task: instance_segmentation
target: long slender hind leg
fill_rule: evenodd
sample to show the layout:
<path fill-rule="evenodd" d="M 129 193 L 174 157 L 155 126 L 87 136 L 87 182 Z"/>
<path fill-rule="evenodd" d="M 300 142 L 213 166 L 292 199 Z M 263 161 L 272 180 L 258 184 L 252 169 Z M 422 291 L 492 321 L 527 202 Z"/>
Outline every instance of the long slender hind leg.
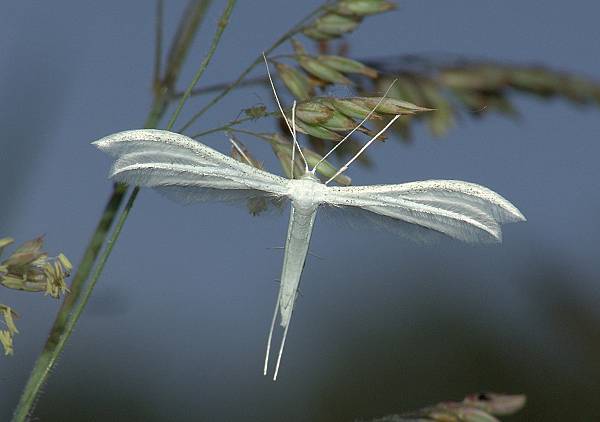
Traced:
<path fill-rule="evenodd" d="M 292 321 L 288 321 L 288 323 L 285 328 L 279 352 L 275 370 L 273 378 L 273 381 L 275 381 L 277 377 L 279 369 L 283 351 L 290 323 Z"/>
<path fill-rule="evenodd" d="M 273 316 L 268 337 L 268 339 L 265 358 L 264 369 L 264 373 L 265 377 L 267 375 L 269 356 L 272 339 L 274 327 L 278 312 L 280 304 L 280 299 L 279 294 L 278 296 Z"/>

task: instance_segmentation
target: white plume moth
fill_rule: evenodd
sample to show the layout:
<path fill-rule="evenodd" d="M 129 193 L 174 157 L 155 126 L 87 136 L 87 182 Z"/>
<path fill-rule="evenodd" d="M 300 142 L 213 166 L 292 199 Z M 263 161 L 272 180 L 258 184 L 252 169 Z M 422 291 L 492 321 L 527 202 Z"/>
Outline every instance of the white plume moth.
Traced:
<path fill-rule="evenodd" d="M 321 206 L 331 206 L 341 211 L 347 208 L 359 210 L 395 225 L 402 231 L 408 228 L 421 236 L 437 233 L 468 242 L 501 242 L 501 223 L 524 221 L 525 217 L 515 206 L 498 194 L 480 185 L 456 180 L 431 180 L 399 184 L 339 187 L 327 185 L 338 175 L 345 171 L 352 162 L 400 116 L 396 116 L 329 180 L 323 183 L 315 175 L 316 169 L 333 150 L 310 170 L 296 139 L 294 116 L 295 107 L 294 103 L 291 125 L 282 112 L 293 138 L 292 157 L 297 149 L 304 162 L 304 173 L 297 179 L 287 179 L 238 161 L 186 136 L 168 131 L 151 129 L 131 130 L 112 134 L 93 143 L 96 147 L 116 158 L 109 177 L 128 184 L 154 188 L 174 200 L 186 203 L 212 201 L 234 201 L 252 198 L 288 198 L 291 203 L 291 212 L 286 240 L 280 288 L 268 337 L 263 374 L 267 374 L 274 325 L 278 318 L 284 330 L 277 358 L 273 379 L 277 376 L 317 211 Z M 232 139 L 235 149 L 240 147 Z"/>

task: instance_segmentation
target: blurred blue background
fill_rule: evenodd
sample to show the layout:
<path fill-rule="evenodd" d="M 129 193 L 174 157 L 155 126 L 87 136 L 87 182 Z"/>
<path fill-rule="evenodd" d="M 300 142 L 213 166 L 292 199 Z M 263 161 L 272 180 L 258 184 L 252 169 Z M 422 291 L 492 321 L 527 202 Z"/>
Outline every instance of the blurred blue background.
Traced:
<path fill-rule="evenodd" d="M 408 410 L 482 390 L 528 394 L 527 408 L 512 420 L 600 420 L 600 309 L 600 272 L 597 243 L 600 232 L 599 110 L 576 108 L 561 101 L 543 102 L 521 97 L 516 101 L 524 116 L 516 122 L 490 115 L 479 121 L 465 120 L 444 139 L 435 140 L 421 127 L 411 145 L 390 141 L 370 149 L 375 168 L 352 167 L 349 174 L 357 184 L 393 183 L 434 178 L 460 179 L 480 183 L 504 195 L 521 209 L 530 221 L 505 227 L 503 245 L 476 247 L 454 242 L 422 247 L 380 232 L 350 230 L 318 217 L 311 250 L 325 259 L 308 259 L 278 382 L 262 376 L 262 360 L 282 262 L 282 247 L 287 226 L 287 212 L 254 218 L 243 209 L 216 204 L 182 207 L 151 191 L 143 190 L 89 305 L 38 404 L 36 415 L 42 421 L 157 421 L 168 420 L 349 421 Z M 77 263 L 112 187 L 106 177 L 110 160 L 89 144 L 105 134 L 141 126 L 149 107 L 153 48 L 154 1 L 1 2 L 0 9 L 0 235 L 23 241 L 45 233 L 48 252 L 62 251 Z M 477 2 L 403 1 L 396 12 L 368 18 L 349 39 L 354 58 L 438 51 L 518 63 L 540 63 L 600 79 L 598 4 L 594 2 L 529 1 Z M 319 1 L 283 2 L 239 2 L 218 52 L 201 85 L 229 81 Z M 21 314 L 14 358 L 0 358 L 0 420 L 8 420 L 60 304 L 50 298 L 2 290 L 0 299 Z M 261 103 L 271 105 L 270 92 L 254 86 L 231 95 L 196 126 L 207 129 L 235 118 L 241 109 Z M 224 2 L 215 2 L 179 81 L 187 83 L 205 52 Z M 172 36 L 185 2 L 169 2 L 165 15 L 167 40 Z M 270 150 L 248 138 L 246 143 L 272 172 L 279 168 Z M 222 151 L 229 150 L 224 134 L 214 134 L 203 141 Z M 204 104 L 207 97 L 198 97 L 186 105 L 187 117 Z M 272 129 L 274 120 L 253 125 L 260 130 Z"/>

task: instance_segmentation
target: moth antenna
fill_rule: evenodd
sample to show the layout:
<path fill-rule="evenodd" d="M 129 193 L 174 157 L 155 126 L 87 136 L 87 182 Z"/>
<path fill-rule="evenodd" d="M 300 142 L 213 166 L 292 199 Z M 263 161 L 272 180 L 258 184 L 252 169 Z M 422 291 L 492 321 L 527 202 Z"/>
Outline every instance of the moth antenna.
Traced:
<path fill-rule="evenodd" d="M 293 132 L 290 124 L 284 112 L 280 102 L 271 76 L 269 67 L 267 59 L 264 53 L 263 52 L 263 57 L 265 64 L 268 77 L 272 90 L 275 99 L 281 114 L 285 121 L 289 131 L 293 136 Z"/>
<path fill-rule="evenodd" d="M 283 351 L 287 335 L 287 334 L 291 320 L 288 320 L 288 322 L 285 328 L 280 348 L 273 378 L 273 381 L 276 381 L 279 369 Z"/>
<path fill-rule="evenodd" d="M 395 79 L 389 86 L 384 94 L 380 99 L 376 105 L 358 125 L 347 134 L 344 138 L 334 145 L 332 149 L 324 156 L 318 161 L 311 172 L 314 174 L 318 166 L 328 157 L 343 143 L 360 127 L 369 119 L 380 105 L 386 98 L 389 92 L 396 83 L 398 79 Z"/>
<path fill-rule="evenodd" d="M 348 169 L 351 164 L 384 132 L 399 118 L 402 116 L 397 114 L 390 122 L 372 138 L 358 151 L 356 155 L 352 158 L 343 166 L 329 179 L 324 183 L 327 184 L 337 177 L 339 175 Z"/>
<path fill-rule="evenodd" d="M 295 148 L 297 148 L 304 163 L 305 167 L 305 172 L 308 172 L 309 170 L 307 161 L 305 157 L 297 140 L 297 134 L 295 122 L 295 111 L 297 103 L 298 102 L 294 101 L 292 109 L 292 136 L 293 140 L 292 155 L 292 179 L 293 177 L 293 169 L 295 161 L 294 160 L 294 154 Z"/>
<path fill-rule="evenodd" d="M 290 178 L 293 179 L 294 177 L 295 158 L 296 142 L 296 136 L 295 131 L 296 133 L 295 122 L 295 115 L 296 101 L 294 101 L 292 108 L 292 128 L 293 126 L 292 135 L 293 140 L 292 142 L 291 163 L 290 174 Z"/>
<path fill-rule="evenodd" d="M 284 119 L 289 131 L 292 136 L 294 146 L 297 146 L 300 153 L 304 161 L 306 171 L 308 171 L 308 165 L 304 156 L 299 146 L 296 138 L 296 134 L 294 116 L 292 118 L 292 124 L 291 126 L 284 112 L 276 91 L 271 75 L 267 59 L 265 54 L 263 52 L 263 57 L 265 64 L 268 77 L 272 90 L 275 99 L 281 114 Z M 293 107 L 292 112 L 295 113 L 295 102 Z"/>
<path fill-rule="evenodd" d="M 280 297 L 278 294 L 278 297 L 273 316 L 269 332 L 267 345 L 265 359 L 263 375 L 264 374 L 265 377 L 267 375 L 268 365 L 270 350 L 272 339 L 274 327 L 278 312 L 280 303 Z"/>

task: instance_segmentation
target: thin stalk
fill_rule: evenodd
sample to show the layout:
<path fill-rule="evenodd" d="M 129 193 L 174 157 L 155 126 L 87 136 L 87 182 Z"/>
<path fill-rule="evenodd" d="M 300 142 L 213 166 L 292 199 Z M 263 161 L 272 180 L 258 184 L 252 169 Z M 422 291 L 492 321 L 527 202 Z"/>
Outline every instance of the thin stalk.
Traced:
<path fill-rule="evenodd" d="M 161 77 L 162 73 L 161 69 L 162 55 L 163 22 L 164 11 L 164 7 L 163 0 L 157 0 L 156 3 L 155 36 L 155 50 L 154 57 L 153 80 L 153 89 L 156 90 L 160 88 L 161 84 Z"/>
<path fill-rule="evenodd" d="M 183 13 L 182 19 L 172 43 L 167 57 L 164 77 L 162 83 L 166 90 L 172 91 L 180 72 L 182 66 L 189 52 L 197 30 L 202 21 L 207 16 L 206 12 L 213 0 L 191 0 Z"/>
<path fill-rule="evenodd" d="M 253 61 L 238 77 L 234 82 L 230 84 L 217 95 L 207 104 L 196 113 L 190 119 L 183 127 L 177 131 L 181 133 L 188 129 L 195 121 L 227 95 L 240 84 L 251 71 L 259 64 L 263 62 L 263 55 L 266 56 L 301 30 L 305 22 L 307 21 L 322 11 L 327 6 L 323 5 L 314 10 L 302 19 L 288 31 L 279 38 L 266 50 Z"/>
<path fill-rule="evenodd" d="M 44 347 L 37 359 L 13 415 L 12 422 L 21 422 L 26 420 L 31 411 L 37 397 L 49 374 L 69 337 L 78 318 L 74 319 L 73 309 L 79 301 L 83 292 L 84 297 L 89 296 L 91 292 L 89 285 L 84 285 L 89 276 L 103 244 L 104 244 L 119 209 L 125 197 L 128 187 L 120 183 L 116 183 L 90 241 L 87 246 L 77 271 L 69 288 L 69 293 L 62 302 Z M 164 111 L 165 100 L 161 98 L 156 98 L 145 124 L 145 128 L 156 127 L 161 114 L 160 110 Z"/>
<path fill-rule="evenodd" d="M 217 132 L 230 130 L 234 127 L 248 121 L 260 119 L 260 118 L 271 117 L 279 115 L 279 111 L 275 112 L 269 112 L 259 117 L 248 116 L 246 117 L 233 120 L 222 126 L 200 132 L 190 137 L 197 138 L 211 134 Z"/>
<path fill-rule="evenodd" d="M 72 331 L 83 308 L 75 307 L 81 294 L 83 283 L 89 274 L 96 256 L 105 240 L 111 225 L 127 190 L 127 185 L 117 184 L 106 206 L 103 214 L 71 285 L 70 292 L 63 302 L 42 352 L 36 362 L 13 416 L 13 422 L 21 422 L 26 420 L 40 391 Z M 83 297 L 86 302 L 92 289 L 86 288 Z M 71 314 L 74 307 L 76 312 Z"/>
<path fill-rule="evenodd" d="M 119 217 L 119 219 L 105 249 L 100 258 L 82 299 L 75 309 L 72 317 L 68 325 L 63 343 L 67 340 L 87 303 L 92 292 L 103 271 L 113 249 L 120 236 L 123 227 L 135 202 L 140 189 L 137 185 L 132 191 L 124 208 Z M 165 130 L 170 130 L 173 126 L 185 103 L 189 97 L 190 92 L 195 86 L 203 74 L 211 60 L 215 52 L 223 33 L 229 22 L 230 17 L 237 0 L 228 0 L 226 7 L 218 23 L 217 30 L 214 36 L 209 50 L 205 58 L 202 62 L 192 81 L 186 90 L 186 93 L 180 100 L 177 107 L 167 125 Z"/>
<path fill-rule="evenodd" d="M 272 144 L 274 142 L 273 139 L 272 134 L 268 133 L 260 133 L 248 130 L 240 129 L 231 129 L 232 132 L 244 134 L 256 137 L 257 138 L 264 140 Z"/>
<path fill-rule="evenodd" d="M 86 292 L 81 301 L 76 308 L 72 318 L 72 324 L 67 326 L 68 330 L 66 337 L 68 338 L 78 319 L 86 305 L 94 287 L 101 275 L 115 245 L 120 236 L 123 227 L 139 193 L 139 186 L 135 186 L 129 197 L 126 205 L 121 213 L 117 224 L 100 259 L 92 276 Z M 210 49 L 201 64 L 192 81 L 186 90 L 186 94 L 180 100 L 177 107 L 167 125 L 165 130 L 170 130 L 173 126 L 185 103 L 189 97 L 189 94 L 201 77 L 211 60 L 215 52 L 224 30 L 227 26 L 232 12 L 237 0 L 228 0 L 226 7 L 218 23 L 217 30 L 213 38 Z"/>
<path fill-rule="evenodd" d="M 171 130 L 173 127 L 185 103 L 190 96 L 191 92 L 205 71 L 213 56 L 220 41 L 222 35 L 229 22 L 229 18 L 237 1 L 238 0 L 228 0 L 226 7 L 218 23 L 216 32 L 211 43 L 209 50 L 206 55 L 188 87 L 179 102 L 176 109 L 167 125 L 166 130 Z"/>
<path fill-rule="evenodd" d="M 26 420 L 32 409 L 36 399 L 49 374 L 72 332 L 87 302 L 111 252 L 137 196 L 139 188 L 134 188 L 123 211 L 120 216 L 116 227 L 94 273 L 92 281 L 84 287 L 85 282 L 90 274 L 102 246 L 105 242 L 110 229 L 126 193 L 128 186 L 121 184 L 116 184 L 90 242 L 85 251 L 81 262 L 71 284 L 69 293 L 65 298 L 58 312 L 48 338 L 41 353 L 38 357 L 13 415 L 12 422 L 22 422 Z M 155 94 L 152 106 L 145 123 L 143 127 L 150 128 L 157 127 L 166 109 L 168 98 L 161 94 Z M 187 41 L 184 48 L 178 50 L 178 54 L 185 56 L 191 43 Z M 204 10 L 208 2 L 194 2 L 197 8 Z M 200 21 L 196 19 L 196 28 L 188 28 L 188 32 L 196 32 Z M 178 67 L 175 75 L 180 72 Z"/>
<path fill-rule="evenodd" d="M 224 83 L 219 83 L 205 86 L 200 88 L 196 88 L 191 92 L 191 96 L 198 96 L 224 90 L 230 86 L 233 82 L 226 82 Z M 238 83 L 237 88 L 262 84 L 268 80 L 265 76 L 256 76 L 258 77 L 248 78 Z M 172 94 L 172 98 L 178 98 L 183 96 L 184 92 L 177 92 Z"/>

